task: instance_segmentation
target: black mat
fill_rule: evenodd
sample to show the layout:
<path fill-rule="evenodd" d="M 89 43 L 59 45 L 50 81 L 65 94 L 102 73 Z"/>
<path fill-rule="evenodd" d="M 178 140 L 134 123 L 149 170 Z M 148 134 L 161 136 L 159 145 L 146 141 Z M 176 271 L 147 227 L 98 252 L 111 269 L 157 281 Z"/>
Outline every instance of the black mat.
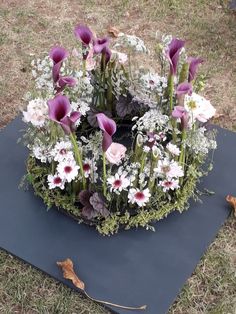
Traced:
<path fill-rule="evenodd" d="M 236 137 L 234 133 L 219 128 L 218 136 L 218 149 L 215 154 L 215 166 L 213 172 L 201 183 L 201 189 L 205 187 L 216 192 L 214 196 L 202 196 L 203 203 L 192 203 L 190 210 L 182 214 L 174 213 L 155 225 L 156 232 L 141 230 L 124 231 L 117 235 L 110 237 L 102 237 L 95 230 L 83 225 L 79 225 L 70 218 L 63 215 L 53 209 L 47 212 L 45 207 L 41 200 L 28 191 L 18 190 L 18 184 L 25 170 L 23 165 L 27 155 L 26 150 L 16 142 L 23 124 L 18 118 L 5 128 L 0 134 L 0 205 L 0 247 L 38 268 L 71 287 L 70 283 L 62 278 L 61 272 L 55 262 L 70 257 L 75 263 L 76 269 L 86 284 L 89 292 L 94 297 L 109 300 L 115 303 L 133 306 L 147 304 L 148 308 L 144 313 L 153 314 L 161 314 L 166 313 L 187 279 L 191 274 L 202 256 L 229 214 L 229 209 L 225 201 L 225 195 L 229 193 L 235 193 L 235 187 L 236 165 L 235 161 Z M 118 313 L 128 313 L 128 311 L 119 310 Z"/>

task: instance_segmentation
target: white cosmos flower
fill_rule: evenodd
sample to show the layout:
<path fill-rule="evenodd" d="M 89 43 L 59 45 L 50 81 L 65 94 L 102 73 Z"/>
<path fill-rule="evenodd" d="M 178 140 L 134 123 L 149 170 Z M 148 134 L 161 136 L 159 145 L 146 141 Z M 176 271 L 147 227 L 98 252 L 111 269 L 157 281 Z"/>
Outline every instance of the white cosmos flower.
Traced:
<path fill-rule="evenodd" d="M 169 179 L 174 178 L 183 177 L 184 173 L 182 167 L 175 161 L 174 160 L 170 161 L 166 158 L 162 160 L 160 160 L 158 161 L 157 168 L 154 168 L 154 172 L 156 172 L 158 176 L 162 177 L 166 177 Z"/>
<path fill-rule="evenodd" d="M 86 158 L 83 163 L 83 169 L 85 178 L 88 178 L 91 174 L 91 173 L 95 174 L 94 173 L 97 169 L 97 168 L 94 162 L 92 162 L 94 161 L 88 158 Z"/>
<path fill-rule="evenodd" d="M 158 185 L 162 187 L 164 192 L 165 192 L 171 189 L 172 190 L 178 189 L 179 187 L 179 180 L 177 179 L 178 180 L 174 179 L 169 179 L 161 181 L 160 181 Z"/>
<path fill-rule="evenodd" d="M 136 188 L 133 188 L 129 190 L 128 198 L 128 202 L 132 204 L 136 204 L 135 203 L 140 207 L 145 206 L 151 196 L 151 195 L 148 188 L 144 189 L 145 190 L 140 190 Z"/>
<path fill-rule="evenodd" d="M 56 175 L 49 174 L 51 175 L 48 175 L 47 179 L 48 181 L 49 189 L 53 189 L 58 187 L 59 188 L 63 190 L 64 189 L 65 181 L 58 175 L 60 174 L 54 174 Z"/>
<path fill-rule="evenodd" d="M 178 156 L 180 155 L 180 150 L 175 144 L 169 143 L 168 143 L 166 147 L 169 152 L 173 155 Z"/>
<path fill-rule="evenodd" d="M 36 98 L 38 99 L 31 100 L 28 105 L 27 107 L 27 111 L 23 111 L 23 119 L 26 123 L 30 123 L 29 122 L 36 127 L 40 127 L 44 126 L 46 120 L 48 116 L 48 108 L 47 103 L 44 99 Z"/>
<path fill-rule="evenodd" d="M 197 120 L 204 123 L 206 122 L 215 115 L 216 109 L 211 105 L 210 101 L 209 101 L 203 97 L 193 92 L 191 96 L 187 95 L 185 97 L 184 108 L 188 111 L 190 119 L 190 123 L 191 125 Z"/>
<path fill-rule="evenodd" d="M 51 162 L 52 160 L 52 155 L 51 153 L 52 151 L 50 146 L 48 146 L 41 144 L 37 144 L 32 147 L 32 153 L 35 158 L 40 160 L 42 163 Z"/>
<path fill-rule="evenodd" d="M 62 179 L 68 181 L 66 182 L 70 182 L 75 179 L 78 175 L 79 166 L 76 163 L 74 159 L 67 160 L 63 161 L 58 164 L 57 169 L 57 170 L 59 174 Z"/>
<path fill-rule="evenodd" d="M 125 176 L 127 175 L 126 173 L 119 175 L 121 174 L 116 173 L 115 176 L 110 176 L 112 177 L 107 178 L 107 181 L 110 186 L 110 191 L 121 192 L 121 191 L 126 189 L 130 184 L 130 179 Z"/>
<path fill-rule="evenodd" d="M 53 149 L 52 154 L 54 156 L 54 160 L 60 162 L 67 159 L 73 159 L 72 145 L 70 141 L 62 141 L 64 140 L 57 142 Z"/>

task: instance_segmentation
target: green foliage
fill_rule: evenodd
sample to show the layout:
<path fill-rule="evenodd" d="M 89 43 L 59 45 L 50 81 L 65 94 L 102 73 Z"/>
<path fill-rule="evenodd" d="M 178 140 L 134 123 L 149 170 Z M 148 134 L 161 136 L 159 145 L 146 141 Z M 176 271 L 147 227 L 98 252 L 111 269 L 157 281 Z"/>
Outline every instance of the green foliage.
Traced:
<path fill-rule="evenodd" d="M 207 174 L 208 170 L 200 170 L 200 166 L 204 163 L 204 159 L 199 159 L 199 156 L 198 159 L 194 160 L 187 168 L 185 180 L 180 189 L 173 192 L 172 198 L 168 201 L 164 196 L 163 192 L 158 192 L 152 197 L 152 201 L 149 206 L 144 209 L 140 209 L 132 216 L 128 210 L 120 210 L 120 212 L 113 213 L 105 219 L 101 219 L 96 222 L 96 228 L 102 235 L 110 235 L 118 232 L 119 229 L 124 229 L 126 230 L 135 227 L 143 227 L 147 229 L 155 229 L 149 224 L 162 219 L 175 210 L 179 211 L 180 213 L 189 208 L 189 198 L 191 197 L 195 200 L 199 200 L 197 193 L 196 185 L 200 177 Z M 35 158 L 29 156 L 27 163 L 27 174 L 24 178 L 33 186 L 36 195 L 42 198 L 47 207 L 50 208 L 54 205 L 60 210 L 71 215 L 80 222 L 84 220 L 81 215 L 81 209 L 76 204 L 76 200 L 75 196 L 60 190 L 55 189 L 53 190 L 48 189 L 47 182 L 48 166 L 45 164 L 38 164 Z"/>

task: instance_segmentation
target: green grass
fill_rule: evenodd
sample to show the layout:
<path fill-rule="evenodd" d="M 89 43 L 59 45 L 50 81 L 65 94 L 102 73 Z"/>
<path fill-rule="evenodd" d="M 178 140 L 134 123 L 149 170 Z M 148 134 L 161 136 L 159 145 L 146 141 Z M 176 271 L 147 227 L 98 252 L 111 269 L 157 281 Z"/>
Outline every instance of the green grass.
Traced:
<path fill-rule="evenodd" d="M 209 77 L 205 92 L 205 96 L 210 98 L 213 104 L 223 116 L 215 121 L 221 125 L 236 130 L 236 77 L 235 62 L 236 40 L 236 19 L 235 14 L 227 9 L 228 0 L 112 0 L 74 0 L 56 1 L 12 0 L 0 2 L 0 64 L 1 68 L 0 83 L 0 127 L 6 125 L 19 111 L 23 103 L 22 98 L 26 91 L 30 89 L 31 82 L 30 69 L 31 53 L 36 55 L 49 50 L 56 43 L 68 46 L 76 45 L 72 32 L 74 25 L 82 21 L 88 24 L 99 34 L 105 34 L 108 26 L 114 26 L 125 32 L 143 37 L 148 46 L 152 47 L 156 40 L 156 33 L 172 34 L 187 39 L 188 50 L 195 56 L 199 55 L 206 59 L 202 69 Z M 234 218 L 230 218 L 220 232 L 218 236 L 200 262 L 194 273 L 182 290 L 174 305 L 170 309 L 169 314 L 236 314 L 236 301 L 235 297 L 236 285 L 235 275 L 236 263 L 236 235 L 235 231 L 236 223 Z M 65 287 L 47 276 L 5 253 L 0 252 L 0 313 L 57 313 L 102 314 L 107 313 L 103 308 Z M 27 72 L 22 72 L 23 67 Z"/>

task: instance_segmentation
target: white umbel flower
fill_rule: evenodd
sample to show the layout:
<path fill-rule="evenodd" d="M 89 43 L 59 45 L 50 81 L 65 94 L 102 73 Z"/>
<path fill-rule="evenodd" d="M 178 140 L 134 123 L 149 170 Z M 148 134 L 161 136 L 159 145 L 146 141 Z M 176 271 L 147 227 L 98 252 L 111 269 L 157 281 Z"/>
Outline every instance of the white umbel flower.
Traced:
<path fill-rule="evenodd" d="M 28 105 L 27 107 L 27 111 L 23 111 L 23 120 L 27 123 L 32 123 L 32 125 L 36 127 L 40 127 L 44 126 L 46 120 L 48 116 L 48 108 L 47 103 L 44 99 L 36 98 L 38 99 L 31 100 Z"/>
<path fill-rule="evenodd" d="M 59 174 L 62 179 L 68 182 L 70 182 L 75 179 L 78 175 L 79 166 L 76 163 L 74 159 L 70 160 L 66 160 L 59 163 L 57 167 L 57 170 Z"/>
<path fill-rule="evenodd" d="M 47 177 L 49 189 L 53 189 L 58 187 L 59 188 L 63 190 L 65 185 L 65 181 L 58 175 L 60 174 L 51 175 L 51 174 Z"/>
<path fill-rule="evenodd" d="M 148 188 L 144 189 L 145 190 L 140 190 L 136 188 L 133 188 L 129 190 L 128 198 L 128 202 L 132 204 L 136 204 L 135 203 L 140 207 L 142 207 L 146 205 L 146 204 L 149 200 L 151 196 L 151 195 Z"/>
<path fill-rule="evenodd" d="M 130 184 L 130 179 L 129 179 L 125 176 L 127 175 L 126 173 L 119 175 L 121 174 L 116 173 L 115 176 L 112 176 L 107 179 L 107 183 L 108 183 L 110 187 L 110 191 L 112 192 L 114 191 L 119 193 L 120 192 L 123 190 L 125 190 Z"/>

